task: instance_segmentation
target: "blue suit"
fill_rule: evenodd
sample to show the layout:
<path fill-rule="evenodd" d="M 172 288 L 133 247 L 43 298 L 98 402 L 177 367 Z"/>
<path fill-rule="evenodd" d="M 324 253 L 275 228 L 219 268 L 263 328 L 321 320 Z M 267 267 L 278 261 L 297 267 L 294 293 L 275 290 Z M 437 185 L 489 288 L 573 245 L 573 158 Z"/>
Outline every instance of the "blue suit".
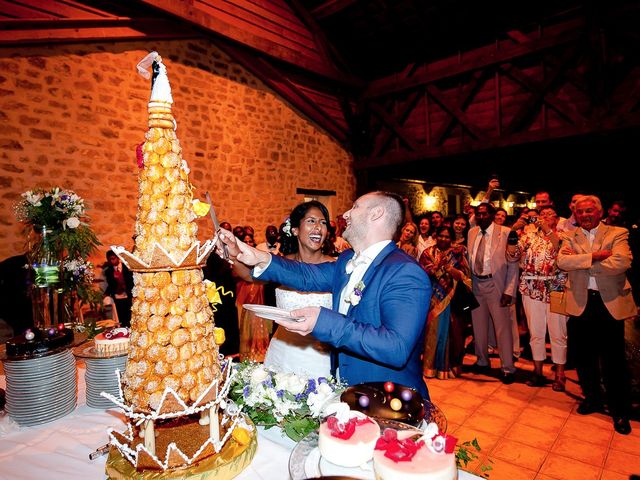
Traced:
<path fill-rule="evenodd" d="M 260 275 L 260 279 L 279 282 L 301 291 L 329 291 L 333 293 L 334 310 L 322 308 L 313 332 L 314 337 L 333 346 L 339 351 L 340 378 L 350 384 L 390 381 L 416 388 L 426 400 L 430 398 L 423 377 L 421 356 L 425 331 L 425 324 L 432 291 L 429 278 L 415 260 L 391 243 L 381 251 L 368 268 L 362 280 L 365 285 L 360 303 L 356 306 L 350 305 L 346 316 L 337 312 L 342 291 L 350 278 L 345 271 L 346 263 L 354 254 L 353 250 L 344 251 L 337 261 L 314 265 L 297 262 L 274 256 L 268 268 Z"/>

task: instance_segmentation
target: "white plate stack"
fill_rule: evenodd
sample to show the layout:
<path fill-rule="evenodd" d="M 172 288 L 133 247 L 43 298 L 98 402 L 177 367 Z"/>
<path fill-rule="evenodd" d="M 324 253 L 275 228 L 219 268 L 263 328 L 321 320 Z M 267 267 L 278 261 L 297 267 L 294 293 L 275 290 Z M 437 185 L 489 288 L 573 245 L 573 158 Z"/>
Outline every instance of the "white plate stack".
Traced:
<path fill-rule="evenodd" d="M 37 358 L 18 360 L 4 361 L 4 368 L 6 375 L 6 410 L 10 417 L 22 426 L 31 426 L 51 422 L 72 412 L 76 406 L 77 392 L 76 361 L 70 349 L 66 349 L 61 352 Z"/>
<path fill-rule="evenodd" d="M 89 407 L 100 409 L 107 409 L 115 407 L 115 404 L 100 394 L 104 391 L 119 399 L 119 393 L 118 378 L 115 372 L 119 370 L 122 376 L 124 373 L 127 360 L 126 355 L 109 358 L 85 358 L 86 366 L 86 372 L 85 376 L 86 384 L 86 402 Z"/>

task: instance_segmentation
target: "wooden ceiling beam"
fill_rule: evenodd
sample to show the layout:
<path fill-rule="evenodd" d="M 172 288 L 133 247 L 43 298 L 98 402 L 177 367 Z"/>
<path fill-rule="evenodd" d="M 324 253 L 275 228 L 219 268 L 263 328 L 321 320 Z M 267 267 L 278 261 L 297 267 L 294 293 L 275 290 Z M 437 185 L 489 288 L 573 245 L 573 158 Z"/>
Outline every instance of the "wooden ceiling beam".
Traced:
<path fill-rule="evenodd" d="M 381 152 L 385 150 L 389 142 L 394 135 L 406 144 L 412 151 L 418 148 L 415 142 L 407 137 L 401 130 L 403 125 L 415 107 L 418 101 L 422 96 L 422 92 L 414 92 L 401 108 L 401 110 L 396 117 L 398 119 L 393 119 L 387 114 L 385 109 L 376 104 L 371 104 L 370 108 L 384 123 L 388 128 L 381 134 L 381 138 L 378 143 L 378 146 L 372 155 L 374 157 L 379 156 Z"/>
<path fill-rule="evenodd" d="M 482 84 L 487 75 L 489 75 L 489 69 L 474 72 L 470 82 L 465 86 L 458 99 L 456 107 L 459 111 L 464 111 Z M 455 125 L 456 119 L 452 114 L 446 119 L 433 137 L 432 144 L 434 145 L 438 145 L 442 144 L 446 136 Z"/>
<path fill-rule="evenodd" d="M 584 135 L 625 128 L 640 128 L 640 112 L 625 115 L 611 115 L 597 125 L 590 124 L 581 126 L 573 125 L 517 133 L 509 136 L 499 137 L 494 137 L 481 141 L 471 141 L 439 146 L 423 146 L 415 151 L 400 151 L 391 152 L 382 157 L 355 158 L 354 167 L 358 170 L 364 170 L 372 168 L 396 165 L 459 154 L 506 147 L 574 136 Z"/>
<path fill-rule="evenodd" d="M 257 77 L 300 112 L 326 131 L 344 146 L 348 139 L 348 133 L 339 125 L 321 108 L 281 74 L 279 70 L 269 64 L 266 60 L 248 52 L 241 47 L 237 47 L 227 42 L 220 42 L 218 47 Z"/>
<path fill-rule="evenodd" d="M 511 135 L 523 127 L 527 120 L 535 114 L 535 108 L 539 103 L 543 101 L 548 92 L 567 68 L 570 61 L 574 59 L 578 51 L 578 44 L 574 44 L 565 51 L 559 64 L 553 68 L 550 73 L 544 75 L 544 81 L 534 86 L 535 81 L 531 80 L 528 82 L 534 87 L 528 99 L 521 104 L 518 110 L 505 130 L 506 135 Z"/>
<path fill-rule="evenodd" d="M 477 127 L 465 112 L 460 109 L 459 105 L 453 104 L 445 97 L 441 90 L 434 85 L 432 84 L 426 86 L 427 93 L 435 101 L 450 115 L 459 123 L 461 127 L 478 140 L 481 140 L 486 137 L 486 133 Z"/>
<path fill-rule="evenodd" d="M 375 98 L 426 85 L 433 82 L 508 62 L 518 58 L 533 55 L 539 52 L 556 47 L 560 47 L 568 43 L 574 42 L 584 33 L 576 28 L 569 30 L 568 26 L 566 30 L 551 36 L 532 40 L 525 43 L 515 44 L 508 47 L 489 51 L 485 48 L 467 52 L 459 63 L 453 63 L 427 70 L 420 71 L 408 78 L 398 78 L 398 75 L 393 75 L 377 80 L 372 81 L 364 94 L 364 98 Z"/>
<path fill-rule="evenodd" d="M 511 64 L 500 65 L 499 69 L 502 73 L 509 77 L 537 96 L 536 98 L 550 106 L 560 114 L 575 124 L 582 124 L 588 122 L 576 109 L 574 105 L 553 95 L 548 92 L 549 87 L 527 76 Z M 562 70 L 562 66 L 557 64 L 554 68 L 558 71 Z"/>
<path fill-rule="evenodd" d="M 238 24 L 228 21 L 228 16 L 222 15 L 216 16 L 194 6 L 194 0 L 138 0 L 142 2 L 197 26 L 203 29 L 257 50 L 264 54 L 324 77 L 336 82 L 350 85 L 359 83 L 357 79 L 338 71 L 329 63 L 308 56 L 298 49 L 278 43 L 255 32 L 250 31 Z M 209 8 L 212 12 L 217 9 Z"/>
<path fill-rule="evenodd" d="M 357 0 L 329 0 L 324 3 L 316 7 L 311 10 L 311 14 L 317 19 L 322 19 L 336 14 L 357 2 Z"/>

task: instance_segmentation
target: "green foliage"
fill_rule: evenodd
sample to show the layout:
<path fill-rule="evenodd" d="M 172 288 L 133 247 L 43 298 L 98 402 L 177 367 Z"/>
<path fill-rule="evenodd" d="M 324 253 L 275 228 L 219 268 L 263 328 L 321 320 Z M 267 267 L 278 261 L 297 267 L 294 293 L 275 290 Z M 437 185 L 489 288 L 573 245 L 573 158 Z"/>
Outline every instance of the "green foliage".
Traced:
<path fill-rule="evenodd" d="M 455 457 L 456 455 L 456 464 L 458 468 L 465 470 L 469 462 L 479 458 L 477 452 L 481 452 L 481 448 L 476 438 L 472 439 L 474 440 L 464 442 L 456 446 Z M 483 464 L 480 468 L 483 477 L 488 478 L 489 476 L 488 472 L 492 470 L 492 466 L 488 464 Z M 490 459 L 488 463 L 492 463 Z"/>

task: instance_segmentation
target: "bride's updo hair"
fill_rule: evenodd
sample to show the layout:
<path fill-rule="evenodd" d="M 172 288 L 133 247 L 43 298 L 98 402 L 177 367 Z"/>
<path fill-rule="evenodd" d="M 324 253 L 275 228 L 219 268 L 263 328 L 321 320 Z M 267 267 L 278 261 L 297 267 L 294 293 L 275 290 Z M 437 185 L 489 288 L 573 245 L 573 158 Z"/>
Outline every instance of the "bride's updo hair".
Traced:
<path fill-rule="evenodd" d="M 315 207 L 320 210 L 326 222 L 328 229 L 330 224 L 330 217 L 327 208 L 319 201 L 312 200 L 298 205 L 293 209 L 289 217 L 280 228 L 280 240 L 281 246 L 280 251 L 283 255 L 287 255 L 297 253 L 299 249 L 298 237 L 293 235 L 292 228 L 299 228 L 302 220 L 310 209 Z"/>

